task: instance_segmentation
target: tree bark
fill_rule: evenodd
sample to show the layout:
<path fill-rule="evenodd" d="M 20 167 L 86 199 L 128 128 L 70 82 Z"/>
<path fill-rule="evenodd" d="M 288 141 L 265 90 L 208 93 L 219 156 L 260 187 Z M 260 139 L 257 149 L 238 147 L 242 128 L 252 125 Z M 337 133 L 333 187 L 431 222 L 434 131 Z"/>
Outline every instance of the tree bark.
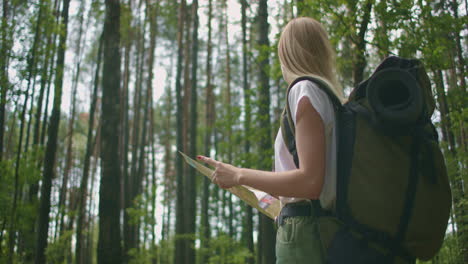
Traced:
<path fill-rule="evenodd" d="M 52 180 L 54 177 L 54 171 L 56 159 L 57 142 L 57 138 L 59 126 L 63 79 L 64 65 L 68 23 L 68 13 L 70 0 L 64 0 L 63 2 L 62 19 L 63 31 L 59 39 L 59 48 L 57 58 L 54 97 L 53 105 L 48 134 L 48 138 L 44 162 L 43 180 L 41 188 L 40 211 L 39 211 L 36 252 L 35 259 L 35 264 L 41 264 L 46 262 L 45 254 L 45 250 L 47 246 L 47 240 L 49 224 L 49 216 L 51 201 L 50 202 Z"/>
<path fill-rule="evenodd" d="M 119 156 L 120 113 L 120 42 L 120 1 L 114 0 L 106 0 L 106 10 L 103 34 L 103 59 L 103 74 L 102 85 L 103 89 L 102 96 L 102 124 L 101 131 L 102 135 L 101 146 L 101 176 L 99 208 L 99 221 L 98 264 L 109 263 L 121 263 L 122 259 L 122 255 L 120 229 L 120 207 L 119 203 L 120 193 L 120 184 L 121 172 Z"/>
<path fill-rule="evenodd" d="M 211 75 L 212 33 L 212 0 L 208 0 L 208 32 L 207 49 L 206 72 L 207 75 L 206 80 L 206 92 L 205 123 L 206 129 L 204 141 L 204 148 L 203 152 L 206 156 L 210 155 L 211 140 L 214 115 L 212 108 L 213 95 L 211 83 Z M 201 208 L 201 249 L 205 250 L 208 248 L 210 235 L 209 212 L 210 182 L 207 177 L 203 177 L 203 184 Z M 208 256 L 205 251 L 201 251 L 200 263 L 208 263 Z"/>
<path fill-rule="evenodd" d="M 189 155 L 193 157 L 197 155 L 197 117 L 198 113 L 197 108 L 197 86 L 198 78 L 197 80 L 198 58 L 198 27 L 199 23 L 198 14 L 198 0 L 192 0 L 192 18 L 193 26 L 192 30 L 191 63 L 192 64 L 191 71 L 190 111 L 189 136 Z M 194 168 L 190 167 L 186 183 L 187 191 L 186 202 L 187 212 L 186 233 L 193 235 L 193 239 L 189 239 L 186 248 L 186 259 L 185 263 L 195 263 L 196 259 L 195 254 L 195 240 L 196 202 L 196 172 Z"/>
<path fill-rule="evenodd" d="M 154 77 L 153 73 L 155 57 L 156 41 L 158 30 L 157 18 L 158 18 L 160 0 L 156 0 L 155 3 L 150 3 L 153 1 L 146 0 L 147 11 L 149 12 L 149 17 L 150 37 L 150 48 L 148 62 L 148 75 L 149 75 L 147 83 L 148 93 L 148 97 L 150 101 L 146 111 L 149 111 L 149 126 L 150 132 L 148 141 L 150 145 L 151 157 L 151 188 L 148 188 L 148 197 L 151 203 L 151 216 L 155 218 L 156 212 L 157 180 L 156 179 L 156 155 L 155 151 L 154 128 L 153 94 L 152 92 L 153 88 L 153 81 Z M 151 222 L 151 238 L 152 238 L 150 246 L 152 252 L 151 263 L 156 264 L 157 262 L 157 254 L 156 231 L 156 223 L 153 219 Z"/>
<path fill-rule="evenodd" d="M 177 41 L 178 50 L 176 72 L 176 147 L 178 150 L 183 149 L 183 117 L 182 94 L 182 86 L 181 82 L 182 72 L 182 61 L 184 56 L 183 51 L 183 39 L 185 15 L 185 0 L 181 0 L 178 12 L 178 30 Z M 175 168 L 176 170 L 176 193 L 177 191 L 176 200 L 176 233 L 174 257 L 174 264 L 180 264 L 184 263 L 186 254 L 185 253 L 185 245 L 184 240 L 179 237 L 177 237 L 185 233 L 184 218 L 186 217 L 184 205 L 184 196 L 183 171 L 184 173 L 182 160 L 180 155 L 176 154 Z"/>
<path fill-rule="evenodd" d="M 123 132 L 120 139 L 121 143 L 121 159 L 123 163 L 122 171 L 123 171 L 121 183 L 121 203 L 124 216 L 123 227 L 124 253 L 125 258 L 124 263 L 127 261 L 127 256 L 126 252 L 130 242 L 130 233 L 128 221 L 128 216 L 126 210 L 130 204 L 129 199 L 130 195 L 131 185 L 129 170 L 130 165 L 128 156 L 130 144 L 129 143 L 131 126 L 129 120 L 129 86 L 131 73 L 130 64 L 131 59 L 130 54 L 132 50 L 133 40 L 133 36 L 132 39 L 122 39 L 125 51 L 124 56 L 124 63 L 123 82 L 121 102 L 121 119 Z M 132 35 L 131 30 L 132 29 L 130 19 L 125 26 L 128 29 L 126 33 L 128 36 Z M 129 9 L 132 10 L 131 1 L 128 1 Z"/>
<path fill-rule="evenodd" d="M 5 114 L 6 102 L 7 94 L 9 86 L 8 67 L 8 60 L 9 56 L 8 53 L 11 45 L 8 37 L 9 33 L 9 28 L 8 24 L 9 18 L 9 0 L 3 0 L 3 11 L 1 23 L 2 26 L 1 31 L 2 33 L 1 38 L 2 48 L 0 48 L 0 89 L 1 93 L 0 100 L 0 162 L 3 158 L 4 146 L 5 118 Z"/>
<path fill-rule="evenodd" d="M 271 163 L 272 144 L 271 135 L 270 106 L 269 63 L 269 48 L 270 46 L 268 36 L 269 30 L 267 0 L 260 0 L 258 9 L 259 33 L 258 45 L 264 54 L 260 53 L 259 68 L 259 87 L 258 112 L 259 118 L 260 136 L 259 145 L 261 153 L 260 164 L 260 169 L 267 170 L 271 169 Z M 262 249 L 261 253 L 262 255 L 260 263 L 266 264 L 275 262 L 275 232 L 272 220 L 262 214 L 261 217 L 259 234 L 261 237 Z"/>
<path fill-rule="evenodd" d="M 244 167 L 251 167 L 250 160 L 248 156 L 250 152 L 250 137 L 251 115 L 251 109 L 250 88 L 248 82 L 248 63 L 247 28 L 247 17 L 246 12 L 248 4 L 246 0 L 241 0 L 241 16 L 242 38 L 242 62 L 243 66 L 242 70 L 243 80 L 244 106 L 245 119 L 244 120 L 244 154 L 245 158 Z M 252 207 L 248 205 L 244 205 L 245 213 L 243 224 L 242 240 L 250 253 L 254 256 L 253 227 L 253 214 Z M 255 259 L 253 256 L 246 259 L 246 263 L 253 264 Z"/>

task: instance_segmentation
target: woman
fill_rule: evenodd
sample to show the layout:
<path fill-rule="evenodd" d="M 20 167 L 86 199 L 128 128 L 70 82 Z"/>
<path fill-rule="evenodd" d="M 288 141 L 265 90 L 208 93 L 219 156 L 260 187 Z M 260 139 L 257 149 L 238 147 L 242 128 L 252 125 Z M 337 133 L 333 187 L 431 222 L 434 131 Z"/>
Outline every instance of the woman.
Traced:
<path fill-rule="evenodd" d="M 277 263 L 323 263 L 321 251 L 314 214 L 309 200 L 319 200 L 322 208 L 331 210 L 334 206 L 336 194 L 336 162 L 335 118 L 332 103 L 324 92 L 314 83 L 308 80 L 298 82 L 291 88 L 288 98 L 292 117 L 295 124 L 295 136 L 300 168 L 296 167 L 292 156 L 287 149 L 280 129 L 275 142 L 275 172 L 271 172 L 240 168 L 198 155 L 198 159 L 214 166 L 213 181 L 222 188 L 228 188 L 238 185 L 246 185 L 264 191 L 280 198 L 283 207 L 281 214 L 277 235 L 276 248 Z M 337 82 L 334 59 L 334 54 L 326 32 L 320 23 L 311 18 L 302 17 L 294 19 L 287 24 L 281 35 L 278 50 L 283 76 L 288 84 L 292 83 L 298 76 L 312 76 L 320 78 L 325 81 L 339 98 L 343 97 Z"/>

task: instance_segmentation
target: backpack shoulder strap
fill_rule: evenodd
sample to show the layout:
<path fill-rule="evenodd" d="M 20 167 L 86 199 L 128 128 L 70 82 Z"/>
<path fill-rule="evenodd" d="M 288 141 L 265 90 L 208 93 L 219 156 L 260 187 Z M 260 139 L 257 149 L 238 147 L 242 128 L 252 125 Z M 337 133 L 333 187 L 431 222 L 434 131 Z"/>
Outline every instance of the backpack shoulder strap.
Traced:
<path fill-rule="evenodd" d="M 319 78 L 311 76 L 302 76 L 292 81 L 287 90 L 286 99 L 286 103 L 281 119 L 281 123 L 280 125 L 283 139 L 289 151 L 293 156 L 296 167 L 299 168 L 299 161 L 296 148 L 295 139 L 295 128 L 294 121 L 291 114 L 289 102 L 289 95 L 291 90 L 293 86 L 299 82 L 304 80 L 308 80 L 316 84 L 321 90 L 325 92 L 332 103 L 335 113 L 342 108 L 342 103 L 338 98 L 333 92 L 327 83 L 323 80 Z"/>

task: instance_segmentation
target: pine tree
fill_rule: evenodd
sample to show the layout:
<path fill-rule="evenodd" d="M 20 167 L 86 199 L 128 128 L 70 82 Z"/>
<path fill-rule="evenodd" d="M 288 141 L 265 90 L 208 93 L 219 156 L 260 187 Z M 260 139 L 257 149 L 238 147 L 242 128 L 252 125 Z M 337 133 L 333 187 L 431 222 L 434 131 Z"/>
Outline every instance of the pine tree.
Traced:
<path fill-rule="evenodd" d="M 119 232 L 120 228 L 120 184 L 121 174 L 119 154 L 120 114 L 120 67 L 121 63 L 120 56 L 120 1 L 116 0 L 105 0 L 106 7 L 105 20 L 103 32 L 103 59 L 102 98 L 102 121 L 101 131 L 102 135 L 101 146 L 101 180 L 99 194 L 99 238 L 97 250 L 97 259 L 99 264 L 108 263 L 121 263 L 122 259 L 121 237 Z"/>

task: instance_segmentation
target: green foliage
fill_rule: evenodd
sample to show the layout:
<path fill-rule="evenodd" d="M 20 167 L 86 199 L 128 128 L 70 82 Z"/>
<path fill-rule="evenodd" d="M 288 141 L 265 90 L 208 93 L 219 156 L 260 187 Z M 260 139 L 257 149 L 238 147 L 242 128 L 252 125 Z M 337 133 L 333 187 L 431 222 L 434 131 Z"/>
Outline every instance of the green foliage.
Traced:
<path fill-rule="evenodd" d="M 72 230 L 68 230 L 63 233 L 58 239 L 51 243 L 50 242 L 48 246 L 46 249 L 46 255 L 48 263 L 55 264 L 63 264 L 68 263 L 67 257 L 71 257 L 69 255 L 71 251 L 71 239 L 74 233 L 74 231 Z"/>
<path fill-rule="evenodd" d="M 240 242 L 234 240 L 226 234 L 222 233 L 215 237 L 210 239 L 209 246 L 206 250 L 207 255 L 210 256 L 208 263 L 213 264 L 241 264 L 246 263 L 246 258 L 253 258 L 252 254 L 250 253 L 248 249 L 244 247 Z"/>
<path fill-rule="evenodd" d="M 129 254 L 130 258 L 129 264 L 149 264 L 153 263 L 154 260 L 156 260 L 158 255 L 157 248 L 152 248 L 148 249 L 144 247 L 139 247 L 141 248 L 133 248 L 129 250 Z"/>
<path fill-rule="evenodd" d="M 147 212 L 145 204 L 143 198 L 144 197 L 140 194 L 141 195 L 136 196 L 133 202 L 133 206 L 131 207 L 126 209 L 126 211 L 130 218 L 129 223 L 132 225 L 137 225 L 140 221 L 141 219 L 147 215 Z"/>

